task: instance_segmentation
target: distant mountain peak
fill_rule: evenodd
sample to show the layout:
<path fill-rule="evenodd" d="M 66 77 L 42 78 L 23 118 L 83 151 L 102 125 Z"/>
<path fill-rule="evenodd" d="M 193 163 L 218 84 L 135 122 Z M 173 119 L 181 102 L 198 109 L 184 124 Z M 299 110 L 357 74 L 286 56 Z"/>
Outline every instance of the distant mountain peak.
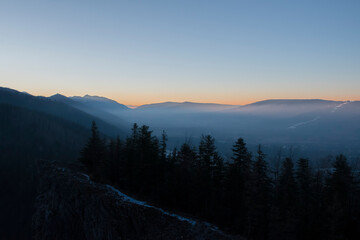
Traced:
<path fill-rule="evenodd" d="M 308 104 L 319 103 L 323 103 L 336 102 L 331 100 L 315 99 L 266 99 L 268 100 L 264 100 L 256 102 L 247 105 L 253 105 L 270 104 Z"/>
<path fill-rule="evenodd" d="M 3 91 L 14 93 L 21 94 L 25 94 L 23 93 L 22 93 L 14 89 L 4 87 L 0 87 L 0 90 Z"/>
<path fill-rule="evenodd" d="M 200 103 L 187 101 L 181 102 L 175 102 L 167 101 L 169 102 L 165 102 L 149 104 L 142 105 L 136 108 L 136 109 L 141 110 L 153 110 L 160 111 L 164 110 L 177 111 L 181 111 L 185 112 L 188 111 L 192 112 L 196 111 L 203 112 L 207 112 L 220 111 L 232 108 L 237 107 L 237 105 L 231 105 L 212 103 Z"/>
<path fill-rule="evenodd" d="M 295 108 L 300 107 L 311 106 L 315 107 L 316 106 L 331 106 L 335 104 L 340 104 L 344 102 L 345 101 L 337 101 L 318 99 L 267 99 L 269 100 L 265 100 L 252 103 L 239 107 L 239 109 L 247 109 L 257 107 L 267 108 L 272 107 L 291 107 Z"/>
<path fill-rule="evenodd" d="M 61 94 L 57 93 L 49 97 L 51 98 L 58 97 L 62 97 L 66 98 L 67 97 Z"/>
<path fill-rule="evenodd" d="M 65 102 L 71 102 L 73 101 L 69 98 L 61 94 L 57 93 L 58 94 L 55 94 L 49 97 L 49 99 L 56 101 Z"/>
<path fill-rule="evenodd" d="M 116 101 L 105 97 L 99 96 L 94 96 L 87 94 L 82 97 L 80 96 L 74 96 L 69 98 L 72 99 L 72 100 L 83 103 L 92 104 L 93 107 L 98 107 L 106 109 L 110 108 L 123 109 L 130 109 L 124 105 L 119 103 Z"/>
<path fill-rule="evenodd" d="M 112 103 L 122 105 L 116 101 L 105 97 L 93 95 L 92 95 L 87 94 L 82 97 L 80 96 L 76 96 L 70 97 L 71 99 L 81 101 L 88 101 L 105 102 Z"/>

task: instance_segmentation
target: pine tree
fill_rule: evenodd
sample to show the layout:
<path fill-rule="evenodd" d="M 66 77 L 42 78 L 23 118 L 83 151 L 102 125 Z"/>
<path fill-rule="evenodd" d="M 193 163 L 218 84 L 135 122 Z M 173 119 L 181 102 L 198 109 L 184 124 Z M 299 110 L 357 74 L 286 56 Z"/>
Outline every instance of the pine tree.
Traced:
<path fill-rule="evenodd" d="M 252 163 L 251 156 L 247 149 L 246 144 L 242 138 L 239 138 L 236 142 L 232 149 L 233 153 L 233 157 L 231 158 L 233 162 L 229 163 L 229 180 L 235 184 L 235 189 L 244 197 L 248 194 L 250 186 L 249 186 L 251 178 L 252 173 L 251 168 Z"/>
<path fill-rule="evenodd" d="M 249 217 L 248 224 L 248 237 L 251 237 L 255 239 L 266 239 L 268 232 L 268 226 L 270 206 L 271 192 L 271 180 L 268 176 L 267 169 L 267 164 L 265 160 L 265 155 L 262 150 L 260 145 L 258 146 L 257 155 L 255 161 L 253 165 L 253 172 L 251 186 L 251 197 Z"/>
<path fill-rule="evenodd" d="M 308 159 L 300 158 L 297 163 L 296 178 L 298 185 L 299 189 L 298 187 L 300 201 L 306 209 L 308 208 L 310 191 L 310 184 L 312 176 L 311 175 L 311 171 L 309 165 L 309 161 Z"/>
<path fill-rule="evenodd" d="M 160 145 L 160 158 L 164 161 L 165 161 L 167 156 L 166 157 L 167 144 L 168 138 L 165 131 L 163 131 Z"/>
<path fill-rule="evenodd" d="M 83 150 L 81 152 L 80 160 L 85 166 L 90 173 L 94 175 L 95 178 L 100 178 L 100 177 L 104 172 L 104 167 L 106 155 L 106 147 L 105 143 L 103 139 L 101 139 L 99 131 L 95 122 L 94 120 L 92 123 L 91 132 L 91 136 Z"/>
<path fill-rule="evenodd" d="M 138 136 L 138 133 L 139 129 L 137 123 L 134 123 L 132 129 L 131 128 L 132 132 L 132 137 L 131 137 L 133 141 L 136 141 Z"/>
<path fill-rule="evenodd" d="M 213 182 L 215 187 L 219 187 L 223 184 L 224 176 L 224 160 L 216 151 L 213 156 L 213 162 L 211 172 L 212 170 L 212 182 Z"/>
<path fill-rule="evenodd" d="M 276 206 L 274 215 L 276 216 L 275 220 L 271 223 L 276 225 L 269 228 L 276 231 L 279 235 L 275 238 L 282 239 L 295 239 L 296 237 L 297 217 L 296 213 L 297 207 L 297 188 L 294 175 L 294 166 L 293 162 L 291 158 L 286 158 L 282 164 L 281 170 L 279 178 L 279 182 L 278 199 L 276 199 Z"/>
<path fill-rule="evenodd" d="M 234 145 L 232 150 L 233 152 L 232 162 L 229 163 L 227 168 L 225 188 L 225 198 L 228 203 L 229 207 L 227 214 L 229 215 L 228 219 L 229 223 L 228 224 L 233 226 L 235 232 L 244 232 L 246 228 L 248 220 L 248 209 L 250 200 L 250 196 L 251 170 L 251 155 L 248 151 L 245 143 L 243 139 L 239 138 Z"/>
<path fill-rule="evenodd" d="M 323 229 L 322 229 L 326 222 L 326 218 L 324 215 L 324 172 L 318 168 L 314 173 L 311 179 L 310 186 L 310 194 L 311 192 L 309 215 L 309 234 L 304 236 L 303 235 L 303 239 L 310 239 L 308 238 L 317 239 L 322 239 L 325 235 L 322 233 Z M 301 208 L 298 210 L 301 211 Z"/>
<path fill-rule="evenodd" d="M 293 162 L 291 158 L 286 158 L 284 162 L 283 163 L 281 171 L 279 187 L 279 203 L 281 207 L 282 211 L 281 214 L 285 216 L 289 215 L 294 214 L 295 207 L 297 202 L 297 188 L 294 175 L 294 167 Z"/>
<path fill-rule="evenodd" d="M 344 155 L 340 155 L 336 157 L 336 160 L 333 166 L 334 167 L 334 171 L 333 172 L 328 180 L 328 186 L 334 201 L 338 201 L 343 206 L 348 204 L 349 197 L 350 197 L 353 180 L 351 173 L 351 169 L 347 162 L 347 160 L 345 156 Z"/>
<path fill-rule="evenodd" d="M 210 135 L 203 135 L 200 142 L 199 147 L 198 161 L 197 168 L 197 177 L 196 175 L 197 182 L 200 188 L 199 195 L 199 200 L 203 201 L 202 210 L 202 214 L 207 215 L 212 215 L 212 204 L 213 206 L 211 195 L 212 195 L 213 177 L 215 165 L 215 161 L 221 161 L 216 150 L 215 143 L 215 139 Z"/>
<path fill-rule="evenodd" d="M 188 143 L 184 143 L 181 147 L 179 152 L 175 153 L 173 153 L 173 155 L 177 155 L 177 160 L 176 162 L 184 172 L 188 172 L 192 171 L 198 159 L 198 156 L 195 149 L 191 147 Z"/>
<path fill-rule="evenodd" d="M 333 165 L 333 170 L 328 179 L 326 185 L 326 205 L 327 209 L 326 213 L 327 227 L 332 230 L 328 232 L 330 236 L 334 236 L 338 235 L 347 236 L 350 234 L 350 230 L 355 232 L 358 231 L 354 229 L 348 230 L 347 227 L 353 224 L 352 211 L 352 197 L 354 184 L 353 186 L 353 178 L 351 174 L 351 169 L 347 162 L 346 156 L 342 155 L 337 156 L 334 164 Z"/>
<path fill-rule="evenodd" d="M 248 151 L 246 147 L 246 144 L 242 138 L 239 138 L 234 145 L 232 151 L 233 151 L 233 155 L 232 160 L 234 161 L 233 163 L 235 168 L 238 168 L 242 170 L 240 171 L 247 172 L 248 172 L 251 167 L 251 155 Z"/>
<path fill-rule="evenodd" d="M 177 199 L 174 200 L 180 205 L 181 209 L 193 212 L 199 210 L 198 206 L 199 202 L 199 186 L 195 184 L 196 175 L 195 168 L 198 161 L 198 156 L 195 148 L 190 146 L 188 143 L 184 143 L 180 149 L 177 153 L 176 158 L 174 169 L 174 182 L 175 182 L 174 187 L 176 191 L 175 195 Z"/>
<path fill-rule="evenodd" d="M 162 178 L 162 172 L 160 172 L 159 147 L 159 142 L 157 138 L 152 135 L 152 131 L 150 131 L 148 126 L 144 125 L 139 129 L 139 133 L 137 141 L 138 152 L 139 156 L 136 168 L 137 172 L 135 181 L 139 189 L 139 194 L 145 194 L 154 193 L 154 197 Z"/>
<path fill-rule="evenodd" d="M 214 163 L 215 143 L 215 139 L 210 135 L 205 135 L 207 136 L 202 135 L 201 138 L 201 140 L 199 146 L 199 167 L 202 168 L 203 171 L 207 171 L 208 174 L 210 174 L 210 169 L 211 167 Z"/>

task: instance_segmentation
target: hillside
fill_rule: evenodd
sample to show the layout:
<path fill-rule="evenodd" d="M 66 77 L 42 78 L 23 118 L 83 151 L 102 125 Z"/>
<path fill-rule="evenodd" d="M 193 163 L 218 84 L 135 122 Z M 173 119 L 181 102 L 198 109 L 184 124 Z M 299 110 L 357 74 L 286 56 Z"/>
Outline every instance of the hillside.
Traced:
<path fill-rule="evenodd" d="M 226 235 L 210 224 L 176 215 L 134 199 L 124 194 L 112 187 L 92 182 L 87 175 L 67 169 L 46 161 L 39 161 L 40 186 L 36 204 L 36 212 L 33 221 L 35 240 L 48 240 L 65 239 L 69 240 L 86 239 L 139 239 L 166 240 L 189 239 L 197 240 L 215 239 L 220 240 L 241 239 Z"/>
<path fill-rule="evenodd" d="M 60 94 L 56 94 L 47 98 L 56 102 L 65 104 L 95 117 L 120 129 L 122 134 L 126 133 L 126 129 L 128 129 L 131 124 L 125 121 L 121 117 L 114 115 L 117 113 L 129 110 L 125 105 L 120 104 L 113 100 L 102 97 L 92 96 L 86 95 L 83 97 L 67 97 Z"/>
<path fill-rule="evenodd" d="M 45 97 L 36 97 L 26 93 L 22 93 L 15 90 L 10 89 L 6 88 L 0 88 L 0 103 L 13 105 L 48 114 L 54 116 L 62 118 L 65 120 L 78 124 L 87 128 L 90 126 L 92 121 L 95 120 L 101 128 L 104 133 L 111 136 L 121 135 L 125 135 L 125 130 L 110 124 L 101 119 L 96 116 L 86 113 L 74 107 L 69 104 L 63 102 L 55 101 Z"/>

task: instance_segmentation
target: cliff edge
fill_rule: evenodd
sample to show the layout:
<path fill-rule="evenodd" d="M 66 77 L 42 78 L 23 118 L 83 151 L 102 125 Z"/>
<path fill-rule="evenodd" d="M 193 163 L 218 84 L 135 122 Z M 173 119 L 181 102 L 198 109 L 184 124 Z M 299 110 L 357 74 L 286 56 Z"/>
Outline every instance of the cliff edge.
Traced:
<path fill-rule="evenodd" d="M 33 233 L 35 239 L 47 240 L 68 239 L 108 240 L 117 239 L 149 239 L 153 240 L 160 239 L 164 240 L 189 239 L 201 240 L 210 239 L 239 239 L 225 234 L 210 224 L 176 215 L 132 198 L 124 194 L 111 186 L 95 183 L 85 174 L 61 167 L 54 163 L 46 161 L 39 161 L 38 165 L 39 179 L 39 186 L 33 219 Z"/>

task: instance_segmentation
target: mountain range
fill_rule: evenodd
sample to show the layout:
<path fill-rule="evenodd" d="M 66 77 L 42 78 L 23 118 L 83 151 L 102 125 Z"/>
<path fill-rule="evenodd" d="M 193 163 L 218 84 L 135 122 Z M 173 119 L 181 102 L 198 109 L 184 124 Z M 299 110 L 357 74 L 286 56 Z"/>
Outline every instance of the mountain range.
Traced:
<path fill-rule="evenodd" d="M 336 101 L 317 99 L 289 99 L 285 100 L 279 99 L 262 101 L 244 105 L 230 105 L 211 103 L 179 102 L 166 102 L 143 105 L 133 109 L 108 98 L 88 95 L 82 96 L 68 97 L 58 94 L 48 97 L 38 97 L 5 88 L 0 88 L 0 103 L 12 104 L 60 117 L 89 128 L 92 119 L 97 122 L 102 132 L 110 136 L 119 135 L 125 137 L 128 133 L 133 123 L 149 125 L 156 135 L 160 135 L 164 129 L 169 136 L 169 147 L 175 147 L 186 141 L 190 141 L 196 144 L 202 134 L 211 134 L 216 138 L 219 149 L 226 154 L 230 152 L 232 143 L 237 137 L 242 137 L 248 142 L 249 146 L 254 148 L 258 144 L 262 144 L 269 152 L 273 152 L 277 149 L 296 149 L 299 154 L 309 157 L 323 157 L 325 153 L 336 154 L 342 152 L 355 158 L 360 155 L 360 101 Z"/>

